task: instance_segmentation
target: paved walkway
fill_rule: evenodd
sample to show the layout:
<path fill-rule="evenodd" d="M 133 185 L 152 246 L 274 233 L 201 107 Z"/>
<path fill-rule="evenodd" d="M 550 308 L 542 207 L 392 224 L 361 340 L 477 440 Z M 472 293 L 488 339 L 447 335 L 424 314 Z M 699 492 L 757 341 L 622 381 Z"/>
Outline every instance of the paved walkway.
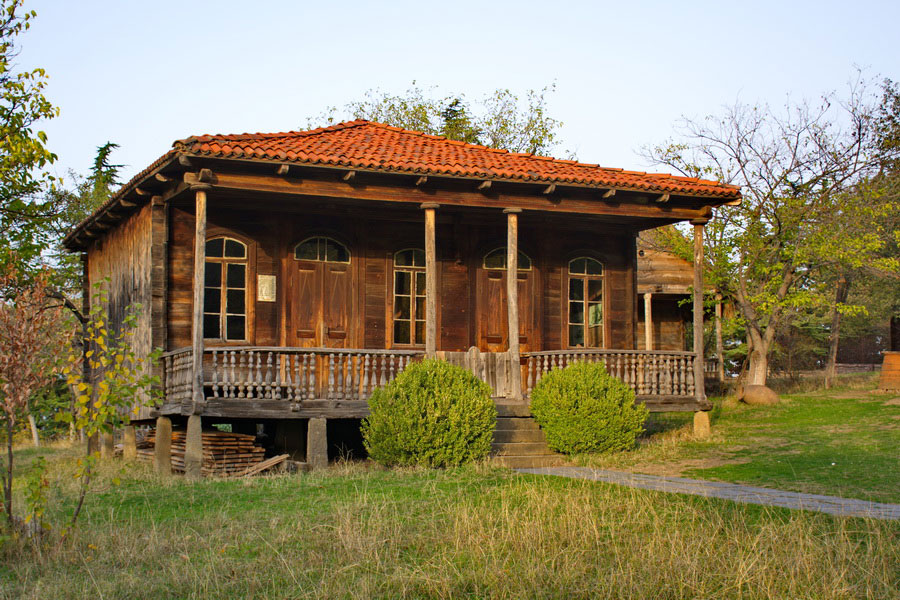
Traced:
<path fill-rule="evenodd" d="M 791 492 L 751 486 L 674 477 L 658 476 L 616 471 L 594 469 L 585 467 L 547 467 L 543 468 L 521 468 L 516 470 L 522 473 L 549 475 L 594 480 L 636 488 L 717 498 L 746 503 L 814 511 L 840 516 L 864 517 L 888 520 L 900 520 L 900 504 L 879 503 L 831 496 Z"/>

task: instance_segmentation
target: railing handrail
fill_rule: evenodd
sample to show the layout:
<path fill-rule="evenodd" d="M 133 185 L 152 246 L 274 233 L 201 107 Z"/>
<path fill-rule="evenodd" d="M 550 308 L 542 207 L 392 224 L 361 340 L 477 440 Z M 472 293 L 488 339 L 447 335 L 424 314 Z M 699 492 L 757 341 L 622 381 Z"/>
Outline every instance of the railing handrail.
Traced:
<path fill-rule="evenodd" d="M 345 348 L 310 347 L 280 346 L 215 346 L 203 348 L 205 353 L 218 352 L 234 352 L 238 351 L 269 352 L 286 354 L 291 353 L 342 354 L 376 354 L 413 356 L 425 354 L 424 350 L 392 349 L 367 349 Z"/>
<path fill-rule="evenodd" d="M 162 353 L 159 358 L 165 358 L 185 353 L 192 352 L 193 348 L 189 346 L 186 346 Z"/>
<path fill-rule="evenodd" d="M 521 353 L 521 357 L 561 355 L 571 355 L 612 354 L 645 355 L 664 356 L 694 357 L 696 353 L 692 351 L 674 351 L 650 350 L 604 349 L 596 348 L 598 349 L 573 349 L 526 352 Z"/>

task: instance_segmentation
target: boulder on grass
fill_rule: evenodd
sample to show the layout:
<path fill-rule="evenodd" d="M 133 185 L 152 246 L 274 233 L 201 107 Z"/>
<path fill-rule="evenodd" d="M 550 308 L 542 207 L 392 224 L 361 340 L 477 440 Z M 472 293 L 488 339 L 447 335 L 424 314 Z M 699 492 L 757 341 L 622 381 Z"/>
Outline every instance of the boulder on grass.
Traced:
<path fill-rule="evenodd" d="M 779 396 L 771 389 L 763 385 L 745 385 L 738 388 L 737 393 L 737 399 L 749 405 L 773 405 L 779 402 Z"/>

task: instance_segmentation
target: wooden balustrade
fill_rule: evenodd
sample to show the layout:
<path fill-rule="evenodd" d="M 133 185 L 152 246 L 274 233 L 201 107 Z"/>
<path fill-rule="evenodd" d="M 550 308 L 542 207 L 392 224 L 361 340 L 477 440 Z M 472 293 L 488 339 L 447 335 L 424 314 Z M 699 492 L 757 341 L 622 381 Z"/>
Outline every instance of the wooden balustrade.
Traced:
<path fill-rule="evenodd" d="M 562 368 L 575 362 L 602 362 L 610 374 L 620 379 L 632 388 L 637 396 L 679 396 L 690 397 L 694 395 L 694 381 L 693 368 L 695 356 L 692 352 L 627 350 L 601 350 L 597 349 L 534 352 L 522 354 L 525 361 L 523 387 L 528 394 L 544 374 L 555 368 Z"/>
<path fill-rule="evenodd" d="M 191 348 L 183 348 L 178 350 L 165 353 L 161 357 L 163 368 L 163 386 L 165 402 L 174 404 L 192 400 L 192 383 L 193 353 Z"/>
<path fill-rule="evenodd" d="M 206 348 L 204 363 L 204 381 L 210 398 L 260 399 L 283 400 L 289 403 L 312 399 L 327 400 L 366 400 L 375 388 L 383 386 L 395 378 L 412 361 L 422 357 L 421 352 L 400 350 L 369 350 L 326 348 L 246 347 Z"/>

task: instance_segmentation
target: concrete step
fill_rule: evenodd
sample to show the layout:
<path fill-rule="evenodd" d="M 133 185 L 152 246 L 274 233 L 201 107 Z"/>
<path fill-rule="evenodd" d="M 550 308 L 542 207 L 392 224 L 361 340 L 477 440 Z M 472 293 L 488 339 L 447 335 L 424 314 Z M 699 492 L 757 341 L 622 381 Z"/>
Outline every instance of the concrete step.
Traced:
<path fill-rule="evenodd" d="M 547 455 L 552 453 L 544 440 L 537 442 L 492 443 L 491 447 L 491 454 L 494 456 L 524 456 Z"/>
<path fill-rule="evenodd" d="M 498 443 L 525 442 L 541 442 L 545 441 L 545 437 L 543 433 L 540 429 L 501 429 L 497 428 L 494 432 L 493 442 Z"/>
<path fill-rule="evenodd" d="M 565 464 L 563 457 L 555 454 L 547 454 L 549 455 L 527 456 L 498 456 L 493 458 L 494 464 L 509 468 L 538 468 L 545 467 L 560 466 Z"/>
<path fill-rule="evenodd" d="M 502 417 L 498 417 L 496 423 L 496 430 L 519 430 L 540 431 L 538 424 L 531 418 L 524 418 L 518 417 L 514 418 Z"/>
<path fill-rule="evenodd" d="M 528 404 L 525 402 L 501 402 L 495 400 L 495 404 L 499 417 L 530 417 L 531 415 Z"/>

